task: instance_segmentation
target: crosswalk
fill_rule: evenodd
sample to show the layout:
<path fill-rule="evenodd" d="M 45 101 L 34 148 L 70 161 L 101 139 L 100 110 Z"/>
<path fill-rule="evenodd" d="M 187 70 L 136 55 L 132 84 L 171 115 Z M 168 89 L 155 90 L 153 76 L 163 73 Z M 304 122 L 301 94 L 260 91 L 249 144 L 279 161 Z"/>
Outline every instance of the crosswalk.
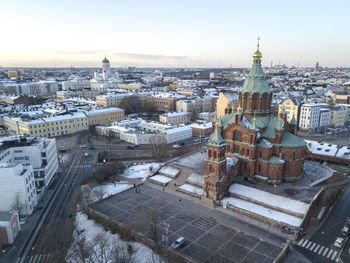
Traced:
<path fill-rule="evenodd" d="M 38 255 L 33 255 L 29 257 L 28 256 L 24 262 L 33 263 L 45 263 L 52 262 L 53 258 L 51 254 L 36 254 Z M 18 259 L 17 257 L 16 263 L 22 262 L 22 258 L 20 256 Z"/>
<path fill-rule="evenodd" d="M 337 257 L 338 253 L 338 251 L 324 246 L 311 241 L 306 239 L 301 239 L 297 244 L 297 245 L 315 253 L 321 256 L 325 257 L 330 260 L 337 262 L 339 261 L 339 257 Z"/>

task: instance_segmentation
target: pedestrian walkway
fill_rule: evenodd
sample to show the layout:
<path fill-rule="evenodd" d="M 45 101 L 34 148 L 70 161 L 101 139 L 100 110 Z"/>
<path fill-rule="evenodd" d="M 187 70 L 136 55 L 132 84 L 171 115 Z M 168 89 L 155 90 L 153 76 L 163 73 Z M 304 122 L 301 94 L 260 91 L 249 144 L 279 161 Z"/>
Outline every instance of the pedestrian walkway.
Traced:
<path fill-rule="evenodd" d="M 23 258 L 21 257 L 17 258 L 16 263 L 22 262 L 35 263 L 43 263 L 52 262 L 53 260 L 53 258 L 51 254 L 35 254 L 37 255 L 28 256 L 23 262 Z"/>
<path fill-rule="evenodd" d="M 297 244 L 297 245 L 321 256 L 333 261 L 338 262 L 339 260 L 338 255 L 339 251 L 335 250 L 332 249 L 316 243 L 306 239 L 301 239 Z"/>

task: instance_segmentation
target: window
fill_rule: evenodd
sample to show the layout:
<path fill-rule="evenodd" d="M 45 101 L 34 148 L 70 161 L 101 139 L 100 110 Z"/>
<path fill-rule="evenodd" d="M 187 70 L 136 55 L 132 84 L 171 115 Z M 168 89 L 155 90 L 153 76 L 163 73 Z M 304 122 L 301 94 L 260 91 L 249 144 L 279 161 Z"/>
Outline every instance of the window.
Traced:
<path fill-rule="evenodd" d="M 234 130 L 233 137 L 234 140 L 240 140 L 241 138 L 241 131 L 239 130 Z"/>
<path fill-rule="evenodd" d="M 237 145 L 234 146 L 234 151 L 235 153 L 239 153 L 240 147 Z"/>

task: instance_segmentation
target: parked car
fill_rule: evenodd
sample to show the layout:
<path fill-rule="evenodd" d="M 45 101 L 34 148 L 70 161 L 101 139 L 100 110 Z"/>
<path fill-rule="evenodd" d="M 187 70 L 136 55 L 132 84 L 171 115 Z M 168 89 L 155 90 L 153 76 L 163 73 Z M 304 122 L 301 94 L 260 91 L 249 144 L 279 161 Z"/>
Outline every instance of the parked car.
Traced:
<path fill-rule="evenodd" d="M 183 237 L 179 237 L 178 239 L 174 241 L 171 245 L 171 248 L 175 249 L 180 248 L 183 244 L 184 246 L 185 240 Z"/>
<path fill-rule="evenodd" d="M 89 149 L 93 150 L 96 149 L 94 146 L 89 146 Z"/>
<path fill-rule="evenodd" d="M 87 145 L 81 145 L 78 147 L 83 148 L 87 148 Z"/>
<path fill-rule="evenodd" d="M 129 150 L 134 149 L 134 147 L 132 146 L 127 146 L 128 151 Z"/>
<path fill-rule="evenodd" d="M 281 228 L 282 232 L 289 234 L 294 234 L 294 230 L 293 229 L 286 226 L 282 226 Z"/>
<path fill-rule="evenodd" d="M 348 235 L 349 231 L 349 226 L 345 225 L 344 225 L 341 231 L 341 235 L 345 237 Z"/>
<path fill-rule="evenodd" d="M 88 157 L 89 155 L 86 151 L 84 154 L 84 157 Z"/>
<path fill-rule="evenodd" d="M 334 243 L 334 246 L 338 248 L 342 248 L 344 244 L 344 238 L 341 237 L 337 237 L 337 238 Z"/>
<path fill-rule="evenodd" d="M 59 151 L 62 152 L 67 152 L 68 151 L 66 147 L 63 146 L 59 148 Z"/>

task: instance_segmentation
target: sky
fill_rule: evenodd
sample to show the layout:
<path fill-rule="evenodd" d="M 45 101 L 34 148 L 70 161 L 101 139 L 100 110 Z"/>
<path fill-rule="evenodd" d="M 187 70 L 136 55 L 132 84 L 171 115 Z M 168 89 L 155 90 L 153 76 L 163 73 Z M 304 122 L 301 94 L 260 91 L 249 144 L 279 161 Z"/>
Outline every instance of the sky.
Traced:
<path fill-rule="evenodd" d="M 284 64 L 288 66 L 314 66 L 318 60 L 320 66 L 350 66 L 350 0 L 317 1 L 311 0 L 278 1 L 192 0 L 143 0 L 58 0 L 0 0 L 0 24 L 2 25 L 0 33 L 0 67 L 98 67 L 105 55 L 110 61 L 112 67 L 129 66 L 148 67 L 249 67 L 252 62 L 252 55 L 256 49 L 257 36 L 260 36 L 260 49 L 263 55 L 262 61 L 263 65 Z"/>

